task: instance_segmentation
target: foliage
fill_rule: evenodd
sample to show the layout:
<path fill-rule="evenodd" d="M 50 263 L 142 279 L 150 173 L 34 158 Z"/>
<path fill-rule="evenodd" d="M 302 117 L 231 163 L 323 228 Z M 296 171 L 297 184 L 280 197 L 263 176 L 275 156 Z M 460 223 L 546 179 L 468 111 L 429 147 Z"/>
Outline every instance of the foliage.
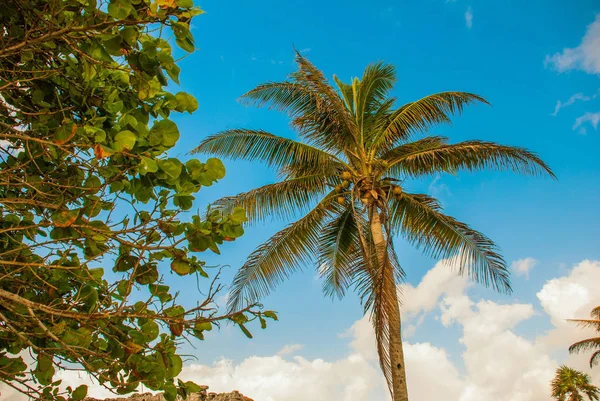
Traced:
<path fill-rule="evenodd" d="M 183 365 L 177 347 L 186 334 L 203 340 L 203 333 L 222 321 L 233 321 L 249 336 L 246 322 L 258 318 L 264 328 L 266 317 L 277 318 L 253 304 L 219 316 L 212 301 L 219 287 L 214 282 L 207 296 L 191 309 L 184 309 L 174 291 L 164 284 L 164 276 L 207 277 L 203 262 L 192 253 L 210 250 L 219 253 L 219 245 L 242 236 L 245 213 L 241 208 L 226 212 L 211 209 L 204 218 L 181 214 L 190 209 L 198 191 L 224 177 L 225 169 L 219 159 L 181 161 L 167 154 L 180 137 L 177 125 L 169 119 L 172 112 L 193 112 L 199 104 L 190 94 L 167 92 L 168 77 L 178 84 L 179 68 L 175 62 L 172 41 L 187 53 L 195 49 L 190 30 L 191 19 L 202 12 L 189 0 L 112 0 L 107 3 L 94 0 L 7 0 L 0 9 L 0 156 L 0 381 L 34 398 L 79 400 L 87 395 L 86 385 L 63 392 L 54 376 L 57 369 L 81 369 L 120 394 L 130 393 L 141 383 L 150 389 L 163 391 L 168 401 L 199 388 L 194 384 L 175 381 Z"/>
<path fill-rule="evenodd" d="M 305 58 L 298 53 L 296 60 L 299 68 L 287 81 L 262 84 L 242 97 L 242 103 L 273 108 L 288 115 L 300 141 L 277 136 L 260 130 L 234 129 L 212 135 L 201 142 L 196 151 L 236 159 L 262 161 L 278 171 L 281 181 L 217 201 L 215 207 L 228 212 L 240 206 L 247 210 L 250 224 L 274 216 L 291 219 L 301 212 L 305 215 L 292 223 L 254 251 L 235 277 L 229 307 L 236 309 L 266 296 L 275 286 L 308 263 L 315 262 L 324 281 L 323 289 L 327 295 L 342 296 L 353 285 L 362 297 L 366 312 L 370 311 L 375 328 L 381 365 L 392 388 L 392 370 L 404 368 L 402 360 L 396 283 L 405 275 L 396 258 L 391 239 L 396 233 L 434 257 L 455 258 L 460 273 L 467 273 L 475 280 L 505 292 L 510 292 L 509 273 L 504 260 L 491 240 L 467 225 L 445 214 L 437 200 L 425 194 L 409 193 L 407 180 L 447 173 L 485 169 L 507 170 L 530 175 L 553 175 L 548 166 L 535 154 L 525 149 L 481 141 L 467 141 L 451 145 L 445 137 L 425 135 L 433 125 L 450 122 L 450 118 L 472 103 L 487 103 L 481 96 L 462 92 L 443 92 L 400 106 L 388 95 L 395 82 L 394 66 L 381 63 L 370 64 L 362 76 L 346 84 L 334 76 L 335 87 Z M 393 346 L 398 354 L 392 355 Z"/>
<path fill-rule="evenodd" d="M 590 314 L 591 319 L 577 319 L 569 320 L 584 328 L 590 328 L 596 330 L 598 336 L 582 340 L 571 345 L 568 351 L 572 353 L 587 352 L 592 352 L 590 359 L 590 367 L 592 367 L 600 362 L 600 306 L 593 309 Z"/>
<path fill-rule="evenodd" d="M 584 401 L 584 396 L 590 401 L 596 401 L 600 400 L 600 389 L 597 387 L 591 384 L 590 376 L 584 373 L 563 365 L 558 369 L 554 378 L 551 383 L 551 389 L 552 397 L 559 401 Z"/>

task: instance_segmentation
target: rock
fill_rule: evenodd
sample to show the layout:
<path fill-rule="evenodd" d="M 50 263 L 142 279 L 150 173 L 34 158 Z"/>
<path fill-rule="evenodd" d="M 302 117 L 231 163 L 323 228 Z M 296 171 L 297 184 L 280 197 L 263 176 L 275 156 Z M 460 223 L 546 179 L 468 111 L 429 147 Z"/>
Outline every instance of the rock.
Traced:
<path fill-rule="evenodd" d="M 193 393 L 189 395 L 186 401 L 253 401 L 252 399 L 241 394 L 239 391 L 235 390 L 229 393 L 219 393 L 207 392 L 209 386 L 202 386 L 202 390 L 197 393 Z M 144 393 L 140 394 L 136 393 L 127 398 L 123 397 L 119 398 L 109 398 L 102 400 L 88 397 L 83 401 L 165 401 L 164 397 L 160 394 Z"/>
<path fill-rule="evenodd" d="M 228 393 L 219 393 L 221 394 L 213 393 L 209 393 L 207 396 L 206 401 L 253 401 L 250 397 L 246 397 L 236 390 L 232 391 L 234 392 Z"/>

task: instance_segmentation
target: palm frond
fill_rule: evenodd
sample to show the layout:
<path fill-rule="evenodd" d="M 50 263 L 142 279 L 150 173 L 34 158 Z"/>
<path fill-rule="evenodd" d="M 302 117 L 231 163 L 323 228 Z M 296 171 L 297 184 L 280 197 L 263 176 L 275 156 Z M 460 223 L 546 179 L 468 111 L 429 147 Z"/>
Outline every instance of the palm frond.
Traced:
<path fill-rule="evenodd" d="M 591 367 L 600 363 L 600 350 L 598 350 L 593 353 L 590 359 L 590 367 Z"/>
<path fill-rule="evenodd" d="M 286 179 L 283 181 L 263 186 L 235 196 L 221 198 L 215 202 L 211 206 L 229 213 L 236 207 L 245 208 L 250 225 L 251 224 L 271 218 L 289 218 L 307 209 L 320 197 L 329 191 L 327 185 L 328 181 L 323 173 Z"/>
<path fill-rule="evenodd" d="M 590 367 L 600 362 L 600 337 L 595 337 L 576 342 L 569 347 L 569 352 L 574 353 L 587 352 L 594 351 L 594 352 L 590 360 Z"/>
<path fill-rule="evenodd" d="M 401 197 L 390 201 L 390 218 L 392 227 L 397 227 L 408 241 L 435 258 L 448 258 L 455 257 L 461 274 L 467 273 L 475 281 L 507 293 L 511 292 L 509 273 L 505 261 L 497 251 L 497 246 L 489 239 L 462 222 L 442 213 L 439 203 L 433 198 L 423 194 L 414 194 L 402 193 Z"/>
<path fill-rule="evenodd" d="M 194 149 L 191 153 L 205 153 L 229 158 L 234 160 L 239 159 L 252 161 L 256 160 L 265 162 L 268 166 L 283 167 L 295 163 L 313 165 L 343 166 L 345 163 L 331 154 L 312 146 L 286 138 L 276 136 L 261 130 L 237 129 L 232 129 L 212 135 L 203 140 L 198 147 Z"/>
<path fill-rule="evenodd" d="M 232 284 L 228 306 L 230 310 L 240 310 L 248 304 L 255 302 L 268 295 L 270 291 L 290 275 L 312 261 L 312 256 L 318 252 L 318 241 L 323 222 L 330 212 L 332 198 L 336 196 L 336 192 L 331 192 L 312 210 L 302 218 L 277 233 L 251 253 L 247 260 L 237 273 Z"/>
<path fill-rule="evenodd" d="M 303 84 L 319 94 L 324 106 L 316 113 L 299 116 L 292 121 L 292 125 L 298 129 L 301 134 L 319 146 L 329 150 L 335 149 L 343 153 L 347 147 L 356 146 L 357 136 L 357 128 L 350 112 L 346 107 L 344 101 L 335 89 L 331 86 L 321 70 L 317 68 L 307 59 L 297 52 L 295 60 L 299 67 L 298 71 L 294 72 L 291 76 L 296 82 Z"/>
<path fill-rule="evenodd" d="M 472 171 L 484 169 L 501 170 L 508 170 L 527 175 L 538 175 L 547 174 L 555 178 L 554 174 L 548 165 L 534 153 L 520 147 L 512 147 L 484 141 L 467 141 L 455 144 L 446 144 L 446 138 L 438 137 L 429 137 L 418 141 L 401 145 L 389 151 L 382 158 L 388 161 L 390 173 L 396 176 L 405 176 L 416 177 L 424 175 L 431 175 L 442 172 L 453 173 L 462 169 Z"/>
<path fill-rule="evenodd" d="M 352 85 L 345 83 L 341 80 L 334 74 L 333 79 L 336 84 L 347 109 L 351 111 L 355 109 L 353 92 Z"/>
<path fill-rule="evenodd" d="M 575 323 L 580 327 L 585 328 L 591 328 L 596 330 L 600 332 L 600 320 L 598 319 L 568 319 L 568 321 Z"/>
<path fill-rule="evenodd" d="M 474 94 L 463 92 L 443 92 L 427 96 L 417 101 L 406 104 L 390 114 L 386 125 L 375 137 L 372 148 L 374 153 L 381 154 L 392 148 L 399 142 L 405 141 L 412 135 L 417 132 L 426 133 L 432 125 L 451 122 L 450 117 L 454 114 L 460 114 L 465 106 L 475 102 L 480 102 L 490 104 L 483 98 Z"/>
<path fill-rule="evenodd" d="M 361 253 L 358 244 L 358 228 L 351 208 L 344 208 L 324 226 L 319 241 L 319 273 L 323 281 L 323 291 L 328 296 L 342 298 L 345 294 L 345 292 L 352 283 L 354 274 L 357 267 L 357 262 L 360 263 Z"/>
<path fill-rule="evenodd" d="M 306 113 L 314 113 L 314 109 L 320 109 L 322 105 L 320 96 L 305 85 L 294 82 L 270 82 L 260 85 L 246 93 L 240 99 L 241 103 L 245 105 L 253 105 L 259 107 L 266 106 L 281 112 L 285 112 L 288 116 L 293 117 Z"/>
<path fill-rule="evenodd" d="M 590 351 L 597 349 L 600 349 L 600 337 L 594 337 L 596 338 L 591 338 L 580 341 L 573 344 L 569 347 L 569 352 L 576 353 Z"/>
<path fill-rule="evenodd" d="M 362 121 L 366 115 L 375 113 L 380 105 L 387 100 L 387 95 L 392 88 L 396 81 L 395 67 L 390 64 L 386 64 L 382 62 L 369 64 L 365 69 L 358 89 L 358 96 L 356 100 L 356 117 L 359 122 L 359 126 L 363 126 Z"/>

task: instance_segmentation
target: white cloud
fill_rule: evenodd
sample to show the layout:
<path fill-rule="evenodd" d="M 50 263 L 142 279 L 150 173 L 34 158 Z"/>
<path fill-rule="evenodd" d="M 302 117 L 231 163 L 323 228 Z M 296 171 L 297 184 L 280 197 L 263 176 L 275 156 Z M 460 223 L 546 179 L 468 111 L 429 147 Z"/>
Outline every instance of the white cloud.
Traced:
<path fill-rule="evenodd" d="M 600 261 L 596 261 L 584 260 L 575 266 L 568 276 L 557 278 L 547 281 L 537 295 L 544 310 L 550 317 L 554 325 L 558 327 L 565 325 L 572 326 L 564 320 L 571 318 L 578 317 L 587 317 L 592 309 L 600 304 L 600 294 L 597 290 L 597 284 L 600 283 Z"/>
<path fill-rule="evenodd" d="M 470 285 L 468 280 L 464 277 L 459 276 L 453 267 L 453 262 L 447 260 L 443 260 L 436 263 L 434 267 L 426 273 L 419 284 L 415 288 L 409 284 L 403 286 L 401 291 L 402 313 L 406 316 L 415 316 L 424 312 L 429 312 L 435 308 L 439 300 L 442 295 L 456 295 L 464 292 L 465 288 Z"/>
<path fill-rule="evenodd" d="M 559 100 L 557 101 L 554 112 L 550 116 L 556 116 L 560 110 L 567 107 L 572 105 L 578 101 L 586 102 L 597 98 L 600 90 L 591 96 L 584 95 L 583 93 L 577 93 L 573 95 L 566 101 L 564 103 Z"/>
<path fill-rule="evenodd" d="M 600 74 L 600 14 L 598 14 L 594 22 L 587 26 L 586 32 L 580 44 L 574 48 L 566 48 L 562 51 L 551 56 L 547 55 L 545 61 L 546 66 L 552 67 L 561 72 L 577 69 L 592 74 Z"/>
<path fill-rule="evenodd" d="M 281 356 L 283 356 L 295 353 L 300 350 L 303 349 L 304 346 L 300 344 L 286 344 L 282 349 L 278 351 L 276 355 Z"/>
<path fill-rule="evenodd" d="M 501 303 L 473 298 L 466 279 L 459 277 L 449 268 L 450 262 L 441 261 L 436 264 L 415 287 L 407 286 L 403 292 L 404 302 L 402 306 L 406 328 L 427 315 L 439 315 L 439 330 L 443 330 L 446 342 L 451 343 L 456 328 L 459 333 L 452 351 L 428 342 L 404 342 L 410 396 L 412 401 L 443 399 L 462 401 L 539 401 L 549 399 L 549 382 L 561 363 L 589 372 L 588 355 L 566 356 L 566 349 L 573 342 L 589 334 L 564 319 L 588 316 L 591 309 L 600 304 L 600 295 L 596 287 L 600 280 L 600 261 L 584 261 L 578 264 L 566 275 L 547 281 L 537 293 L 539 305 L 515 302 Z M 224 392 L 236 389 L 254 399 L 264 401 L 328 401 L 333 399 L 343 401 L 383 401 L 388 399 L 387 389 L 378 368 L 373 331 L 368 318 L 362 317 L 346 333 L 350 347 L 347 356 L 336 360 L 308 359 L 299 356 L 284 359 L 283 355 L 301 350 L 297 344 L 287 345 L 276 356 L 251 356 L 237 363 L 224 359 L 209 365 L 189 365 L 183 368 L 182 378 L 209 385 L 211 391 Z M 538 337 L 520 334 L 519 325 L 530 320 L 535 316 L 546 318 L 550 329 Z M 67 385 L 89 381 L 83 376 L 70 372 L 60 375 Z M 96 397 L 108 396 L 106 392 L 95 385 L 89 394 Z M 2 400 L 15 401 L 20 400 L 3 391 Z M 600 381 L 600 370 L 591 371 L 594 382 Z"/>
<path fill-rule="evenodd" d="M 465 22 L 468 29 L 471 29 L 473 24 L 473 14 L 471 6 L 469 6 L 466 11 L 465 14 Z"/>
<path fill-rule="evenodd" d="M 458 397 L 464 384 L 460 377 L 459 372 L 449 359 L 449 356 L 444 349 L 436 347 L 429 343 L 421 343 L 409 344 L 407 343 L 404 349 L 407 368 L 407 381 L 409 388 L 409 393 L 411 400 L 419 401 L 442 400 L 458 400 Z"/>
<path fill-rule="evenodd" d="M 519 276 L 524 276 L 529 279 L 529 271 L 539 263 L 535 258 L 528 257 L 528 258 L 521 259 L 514 261 L 511 265 L 511 269 Z"/>
<path fill-rule="evenodd" d="M 595 130 L 596 130 L 600 121 L 600 112 L 593 113 L 591 112 L 587 112 L 576 119 L 572 129 L 575 130 L 579 128 L 579 132 L 582 134 L 586 134 L 587 132 L 586 128 L 583 125 L 589 122 Z"/>
<path fill-rule="evenodd" d="M 211 391 L 223 392 L 235 389 L 254 399 L 263 401 L 328 401 L 334 399 L 344 401 L 383 400 L 384 386 L 378 370 L 361 356 L 356 354 L 351 354 L 346 358 L 332 362 L 325 361 L 321 359 L 308 360 L 299 356 L 287 360 L 279 356 L 261 357 L 256 356 L 250 357 L 238 364 L 224 359 L 210 366 L 202 365 L 192 365 L 185 367 L 181 375 L 183 380 L 192 380 L 209 384 Z"/>

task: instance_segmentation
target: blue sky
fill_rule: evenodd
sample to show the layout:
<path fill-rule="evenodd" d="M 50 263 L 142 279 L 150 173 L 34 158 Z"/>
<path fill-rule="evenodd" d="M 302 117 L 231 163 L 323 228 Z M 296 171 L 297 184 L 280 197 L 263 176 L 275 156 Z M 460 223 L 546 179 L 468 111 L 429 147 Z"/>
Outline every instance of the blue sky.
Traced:
<path fill-rule="evenodd" d="M 425 400 L 446 388 L 457 399 L 533 401 L 545 399 L 545 381 L 560 362 L 564 362 L 570 338 L 579 334 L 563 324 L 564 313 L 587 313 L 590 306 L 600 304 L 600 296 L 592 288 L 593 279 L 600 278 L 600 206 L 600 132 L 596 130 L 600 116 L 600 16 L 600 2 L 589 0 L 478 1 L 474 0 L 376 1 L 226 1 L 204 0 L 198 4 L 207 12 L 193 21 L 198 50 L 181 61 L 181 89 L 194 95 L 201 105 L 195 114 L 175 117 L 183 136 L 173 153 L 183 157 L 206 136 L 232 127 L 260 128 L 282 136 L 294 137 L 286 118 L 277 112 L 241 106 L 235 99 L 259 83 L 281 80 L 294 70 L 293 45 L 330 77 L 335 73 L 344 80 L 360 75 L 367 63 L 381 60 L 396 65 L 399 80 L 393 94 L 404 103 L 434 92 L 453 90 L 474 92 L 487 98 L 493 105 L 471 107 L 450 126 L 431 130 L 455 140 L 479 139 L 526 147 L 538 153 L 555 171 L 558 181 L 487 172 L 441 177 L 411 184 L 411 188 L 439 196 L 448 212 L 496 240 L 509 264 L 519 260 L 525 274 L 513 274 L 514 294 L 509 298 L 445 274 L 445 267 L 398 240 L 395 245 L 407 275 L 407 296 L 412 295 L 418 300 L 405 302 L 409 382 L 414 401 Z M 185 374 L 218 390 L 239 389 L 260 401 L 326 399 L 382 401 L 388 398 L 371 355 L 369 333 L 358 298 L 352 294 L 335 303 L 322 296 L 314 266 L 308 266 L 304 273 L 294 276 L 263 302 L 267 308 L 278 310 L 281 320 L 263 331 L 254 327 L 255 339 L 249 340 L 230 326 L 185 349 L 198 358 Z M 201 209 L 219 197 L 239 193 L 274 181 L 274 174 L 261 164 L 225 161 L 228 176 L 217 185 L 202 190 L 196 206 Z M 249 228 L 241 239 L 222 248 L 222 256 L 202 254 L 209 264 L 229 265 L 223 276 L 226 284 L 252 250 L 286 224 L 278 221 Z M 501 399 L 482 372 L 486 366 L 476 355 L 496 355 L 511 347 L 529 360 L 507 359 L 504 364 L 519 373 Z M 198 290 L 189 281 L 169 279 L 191 305 Z M 294 382 L 314 387 L 319 395 L 298 397 Z M 423 388 L 418 385 L 432 373 L 441 387 Z M 474 339 L 484 332 L 497 349 Z M 585 366 L 585 359 L 572 359 L 574 366 Z M 498 316 L 483 328 L 476 325 Z M 600 384 L 597 367 L 594 378 Z"/>
<path fill-rule="evenodd" d="M 432 132 L 449 136 L 452 141 L 479 139 L 526 147 L 538 153 L 554 170 L 559 180 L 519 177 L 509 173 L 464 174 L 413 183 L 412 187 L 441 197 L 447 212 L 487 234 L 499 244 L 508 263 L 528 257 L 538 261 L 528 277 L 513 275 L 514 295 L 510 298 L 480 287 L 469 288 L 472 299 L 489 299 L 502 304 L 520 302 L 542 309 L 536 294 L 549 279 L 568 275 L 574 265 L 585 259 L 600 260 L 598 241 L 600 214 L 600 168 L 597 155 L 600 138 L 592 119 L 577 126 L 577 118 L 600 111 L 599 80 L 600 65 L 580 60 L 569 61 L 564 49 L 577 49 L 600 10 L 600 4 L 592 1 L 558 1 L 502 2 L 429 0 L 421 2 L 375 1 L 367 3 L 350 1 L 304 2 L 260 1 L 218 2 L 208 0 L 199 4 L 207 13 L 193 21 L 198 51 L 181 61 L 181 88 L 197 97 L 201 108 L 193 115 L 176 118 L 183 136 L 175 151 L 182 156 L 208 135 L 231 127 L 260 128 L 282 136 L 294 137 L 286 118 L 277 112 L 241 106 L 235 99 L 259 83 L 284 79 L 294 68 L 293 45 L 330 77 L 335 74 L 346 80 L 359 75 L 369 62 L 383 60 L 396 66 L 399 80 L 393 93 L 401 102 L 413 100 L 434 92 L 456 90 L 475 92 L 487 98 L 493 105 L 471 107 L 450 126 L 435 128 Z M 333 302 L 323 297 L 312 265 L 304 273 L 294 276 L 263 303 L 279 312 L 282 321 L 257 334 L 251 342 L 229 327 L 196 347 L 200 363 L 208 364 L 222 356 L 238 363 L 253 355 L 274 355 L 287 344 L 302 344 L 302 357 L 335 360 L 348 354 L 348 338 L 340 337 L 363 314 L 357 298 L 351 294 L 345 300 Z M 202 191 L 197 204 L 199 208 L 222 196 L 235 194 L 274 181 L 274 174 L 260 164 L 226 161 L 227 177 L 217 185 Z M 227 282 L 252 250 L 285 225 L 283 221 L 249 228 L 243 238 L 223 248 L 223 256 L 203 255 L 209 263 L 232 266 L 223 276 Z M 448 350 L 450 357 L 461 370 L 460 327 L 441 328 L 434 315 L 425 318 L 410 341 L 428 342 Z M 436 262 L 398 240 L 396 245 L 410 285 L 416 286 Z M 540 313 L 513 329 L 521 336 L 536 337 L 553 327 L 547 317 Z M 186 282 L 173 282 L 184 292 L 194 294 Z M 597 41 L 590 48 L 600 54 Z"/>

